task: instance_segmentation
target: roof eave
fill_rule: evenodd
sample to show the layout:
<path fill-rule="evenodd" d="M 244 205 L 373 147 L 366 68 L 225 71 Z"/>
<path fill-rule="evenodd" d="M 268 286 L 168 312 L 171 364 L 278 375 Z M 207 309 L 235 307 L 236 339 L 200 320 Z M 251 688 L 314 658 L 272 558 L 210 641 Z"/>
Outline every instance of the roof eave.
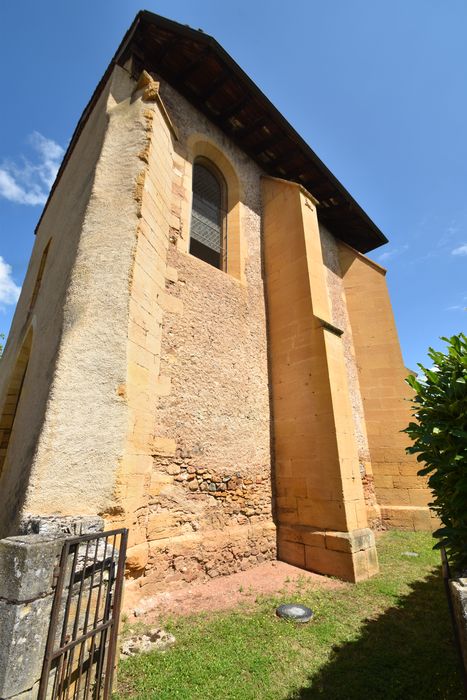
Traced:
<path fill-rule="evenodd" d="M 212 36 L 152 13 L 143 9 L 137 14 L 83 112 L 70 141 L 63 160 L 36 228 L 36 232 L 42 221 L 48 206 L 85 124 L 115 66 L 124 65 L 132 54 L 150 54 L 149 47 L 141 46 L 139 39 L 144 40 L 144 30 L 148 25 L 174 33 L 180 38 L 210 48 L 213 53 L 238 80 L 244 90 L 248 92 L 270 119 L 272 123 L 284 133 L 289 141 L 291 149 L 296 148 L 309 162 L 327 185 L 335 190 L 336 195 L 344 201 L 332 211 L 320 206 L 319 214 L 323 221 L 328 224 L 334 234 L 354 247 L 364 253 L 368 252 L 386 243 L 387 239 L 362 208 L 298 133 L 243 70 Z M 149 60 L 143 55 L 144 68 L 160 73 L 162 66 L 149 65 Z M 354 232 L 351 236 L 345 226 L 352 221 Z M 267 167 L 259 161 L 260 167 L 268 173 Z M 359 224 L 355 229 L 355 221 L 361 222 L 361 230 Z M 232 137 L 228 130 L 224 129 L 228 136 Z M 281 173 L 269 173 L 281 177 Z M 298 184 L 308 186 L 297 179 Z M 180 89 L 183 95 L 183 85 Z M 295 180 L 293 176 L 287 178 Z"/>

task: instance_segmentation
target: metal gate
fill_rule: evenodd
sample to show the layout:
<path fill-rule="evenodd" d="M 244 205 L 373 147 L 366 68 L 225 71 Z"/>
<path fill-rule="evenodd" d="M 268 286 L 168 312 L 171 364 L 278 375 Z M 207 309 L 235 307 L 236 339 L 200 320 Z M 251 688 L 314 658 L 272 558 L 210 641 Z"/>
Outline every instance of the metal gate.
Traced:
<path fill-rule="evenodd" d="M 128 532 L 125 528 L 67 539 L 64 544 L 58 569 L 54 573 L 56 584 L 44 661 L 38 696 L 38 700 L 107 700 L 111 695 L 122 593 Z"/>

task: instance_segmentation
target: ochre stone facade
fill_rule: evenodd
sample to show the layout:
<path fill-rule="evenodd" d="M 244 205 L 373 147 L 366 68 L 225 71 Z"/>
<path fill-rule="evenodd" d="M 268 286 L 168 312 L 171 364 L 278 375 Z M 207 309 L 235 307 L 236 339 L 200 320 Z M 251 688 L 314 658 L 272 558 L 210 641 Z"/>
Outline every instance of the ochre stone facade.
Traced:
<path fill-rule="evenodd" d="M 27 515 L 102 515 L 110 525 L 129 527 L 127 605 L 135 603 L 139 596 L 240 570 L 277 556 L 298 566 L 355 581 L 371 576 L 378 568 L 373 530 L 392 526 L 426 530 L 431 526 L 428 489 L 416 475 L 418 464 L 405 455 L 406 440 L 400 431 L 410 419 L 404 368 L 382 268 L 335 235 L 320 217 L 320 202 L 293 180 L 272 176 L 157 72 L 148 73 L 131 58 L 124 64 L 112 65 L 81 122 L 38 228 L 35 247 L 3 359 L 1 385 L 3 467 L 0 476 L 0 536 L 16 533 Z M 216 165 L 226 182 L 227 267 L 219 270 L 189 253 L 193 163 L 201 157 Z"/>
<path fill-rule="evenodd" d="M 413 529 L 431 529 L 433 516 L 426 506 L 431 498 L 431 494 L 424 479 L 416 476 L 417 466 L 412 456 L 406 454 L 407 438 L 402 431 L 409 422 L 411 390 L 402 380 L 408 373 L 403 361 L 385 279 L 385 270 L 342 243 L 339 246 L 339 256 L 349 316 L 353 329 L 353 342 L 356 361 L 359 369 L 359 380 L 364 409 L 371 467 L 377 501 L 380 506 L 382 519 L 389 526 Z"/>
<path fill-rule="evenodd" d="M 260 171 L 231 147 L 223 150 L 219 133 L 166 85 L 163 99 L 176 127 L 176 139 L 156 102 L 146 100 L 147 140 L 136 195 L 140 209 L 130 289 L 128 382 L 120 388 L 130 407 L 129 440 L 117 476 L 116 504 L 108 511 L 114 524 L 130 526 L 129 572 L 146 593 L 164 588 L 170 582 L 191 580 L 234 571 L 275 556 L 276 538 L 272 514 L 271 457 L 266 320 L 260 249 Z M 242 231 L 249 254 L 236 278 L 187 254 L 192 165 L 200 140 L 213 158 L 219 154 L 237 165 L 237 180 L 242 183 L 242 198 L 233 205 L 238 208 Z"/>

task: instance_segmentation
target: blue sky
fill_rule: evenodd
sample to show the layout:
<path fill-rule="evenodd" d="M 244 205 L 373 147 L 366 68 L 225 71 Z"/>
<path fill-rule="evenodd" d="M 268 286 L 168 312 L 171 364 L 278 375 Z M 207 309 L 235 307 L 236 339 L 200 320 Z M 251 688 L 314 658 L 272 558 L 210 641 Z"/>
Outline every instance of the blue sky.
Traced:
<path fill-rule="evenodd" d="M 246 71 L 337 176 L 387 236 L 391 243 L 370 255 L 388 269 L 388 281 L 406 365 L 413 367 L 425 358 L 428 345 L 440 346 L 439 336 L 466 330 L 467 282 L 467 3 L 463 0 L 299 0 L 237 0 L 233 3 L 210 0 L 145 0 L 145 8 L 212 34 Z M 132 0 L 82 0 L 73 3 L 61 0 L 21 1 L 0 4 L 0 61 L 2 66 L 3 102 L 0 141 L 0 332 L 7 333 L 34 239 L 34 231 L 50 184 L 79 116 L 140 5 Z"/>

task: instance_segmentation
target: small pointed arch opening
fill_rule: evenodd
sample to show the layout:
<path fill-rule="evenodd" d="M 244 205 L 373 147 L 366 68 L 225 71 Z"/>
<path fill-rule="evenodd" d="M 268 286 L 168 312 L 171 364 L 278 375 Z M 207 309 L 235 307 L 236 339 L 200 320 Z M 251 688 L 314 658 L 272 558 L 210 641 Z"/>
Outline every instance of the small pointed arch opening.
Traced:
<path fill-rule="evenodd" d="M 36 279 L 33 291 L 30 302 L 29 309 L 31 312 L 35 305 L 43 279 L 44 273 L 45 268 L 50 248 L 51 242 L 51 238 L 46 245 L 44 249 L 42 254 Z"/>
<path fill-rule="evenodd" d="M 211 265 L 223 270 L 227 270 L 227 219 L 226 215 L 227 203 L 227 186 L 224 178 L 214 163 L 203 157 L 197 157 L 193 166 L 192 189 L 192 206 L 190 232 L 190 253 Z"/>
<path fill-rule="evenodd" d="M 7 455 L 14 424 L 18 409 L 25 380 L 30 357 L 33 338 L 33 332 L 31 327 L 24 340 L 13 370 L 7 390 L 5 399 L 0 418 L 0 477 L 3 470 Z"/>

